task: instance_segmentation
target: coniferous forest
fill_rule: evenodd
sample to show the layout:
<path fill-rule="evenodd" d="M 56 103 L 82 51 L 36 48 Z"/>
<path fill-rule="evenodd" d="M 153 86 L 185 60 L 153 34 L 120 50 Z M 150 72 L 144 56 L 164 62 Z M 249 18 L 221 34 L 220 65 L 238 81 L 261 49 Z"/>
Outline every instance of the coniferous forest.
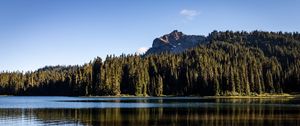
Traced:
<path fill-rule="evenodd" d="M 123 94 L 143 96 L 180 95 L 178 96 L 187 95 L 212 96 L 217 95 L 250 95 L 266 93 L 276 94 L 281 93 L 295 93 L 300 92 L 300 33 L 266 32 L 261 31 L 245 32 L 238 32 L 226 31 L 224 32 L 214 31 L 206 37 L 207 44 L 201 44 L 182 53 L 169 53 L 167 52 L 159 54 L 137 55 L 107 56 L 105 60 L 98 57 L 90 62 L 80 66 L 47 66 L 32 72 L 1 72 L 0 77 L 0 95 L 39 95 L 88 96 L 105 96 L 109 95 L 113 96 Z"/>

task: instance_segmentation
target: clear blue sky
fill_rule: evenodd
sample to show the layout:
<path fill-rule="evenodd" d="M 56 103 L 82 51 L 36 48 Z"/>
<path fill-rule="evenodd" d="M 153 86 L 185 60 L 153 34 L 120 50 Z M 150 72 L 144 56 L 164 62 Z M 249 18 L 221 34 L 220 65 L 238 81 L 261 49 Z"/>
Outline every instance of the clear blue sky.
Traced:
<path fill-rule="evenodd" d="M 0 71 L 13 71 L 18 70 L 22 71 L 35 70 L 46 65 L 69 65 L 82 64 L 88 62 L 97 56 L 104 58 L 108 54 L 117 54 L 115 55 L 134 53 L 141 47 L 150 47 L 154 38 L 170 32 L 176 29 L 187 34 L 199 34 L 206 35 L 214 30 L 243 30 L 250 31 L 254 30 L 275 31 L 300 31 L 300 0 L 208 0 L 206 1 L 194 0 L 92 0 L 0 0 Z"/>

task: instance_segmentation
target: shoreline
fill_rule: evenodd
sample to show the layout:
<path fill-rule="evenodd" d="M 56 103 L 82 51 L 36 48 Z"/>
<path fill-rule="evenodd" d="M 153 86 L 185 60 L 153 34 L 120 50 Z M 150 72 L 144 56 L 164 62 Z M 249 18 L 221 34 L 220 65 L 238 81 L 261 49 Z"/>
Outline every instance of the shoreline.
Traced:
<path fill-rule="evenodd" d="M 123 94 L 116 96 L 75 96 L 78 97 L 114 97 L 119 98 L 117 97 L 123 98 L 127 98 L 125 97 L 132 98 L 142 98 L 159 97 L 194 97 L 211 99 L 215 98 L 230 99 L 258 99 L 279 98 L 293 98 L 300 97 L 300 94 L 290 94 L 286 93 L 278 94 L 272 94 L 264 93 L 266 94 L 252 95 L 248 95 L 242 96 L 244 95 L 227 96 L 199 96 L 195 95 L 183 96 L 170 95 L 156 96 L 143 96 L 127 95 L 121 95 Z"/>
<path fill-rule="evenodd" d="M 159 97 L 192 97 L 205 98 L 212 99 L 216 98 L 229 99 L 260 99 L 267 98 L 265 99 L 272 98 L 293 98 L 300 97 L 300 94 L 290 94 L 286 93 L 278 94 L 270 94 L 264 93 L 266 94 L 252 95 L 245 95 L 225 96 L 199 96 L 195 95 L 183 96 L 170 95 L 154 96 L 146 96 L 140 95 L 142 96 L 130 95 L 124 95 L 124 94 L 113 96 L 61 96 L 64 97 L 81 97 L 92 98 L 102 97 L 125 98 L 142 98 Z M 37 95 L 28 95 L 31 97 L 43 97 L 43 96 L 48 97 L 60 97 L 58 96 L 49 96 L 41 95 L 41 96 Z M 0 97 L 10 96 L 14 96 L 18 97 L 19 96 L 27 96 L 25 95 L 0 95 Z"/>
<path fill-rule="evenodd" d="M 210 98 L 217 98 L 232 99 L 264 99 L 279 98 L 293 98 L 300 97 L 300 94 L 293 94 L 295 95 L 291 94 L 284 93 L 282 94 L 264 94 L 256 95 L 250 96 L 252 95 L 246 96 L 205 96 L 203 97 Z"/>

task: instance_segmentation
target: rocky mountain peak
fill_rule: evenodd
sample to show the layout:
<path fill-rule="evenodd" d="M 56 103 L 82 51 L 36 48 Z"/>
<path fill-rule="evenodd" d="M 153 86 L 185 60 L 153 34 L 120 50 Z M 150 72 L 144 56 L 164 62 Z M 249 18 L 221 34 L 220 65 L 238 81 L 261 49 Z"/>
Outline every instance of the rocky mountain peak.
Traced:
<path fill-rule="evenodd" d="M 184 34 L 181 32 L 176 31 L 178 30 L 174 30 L 174 31 L 169 34 L 168 34 L 170 38 L 177 40 L 179 40 Z"/>
<path fill-rule="evenodd" d="M 176 53 L 181 52 L 187 49 L 195 46 L 199 44 L 199 43 L 203 43 L 206 42 L 206 38 L 205 36 L 193 35 L 186 35 L 183 33 L 176 30 L 175 30 L 170 33 L 162 36 L 153 40 L 153 42 L 152 47 L 145 53 L 148 54 L 166 52 L 172 52 Z"/>
<path fill-rule="evenodd" d="M 151 46 L 155 47 L 160 46 L 165 44 L 169 44 L 170 43 L 175 42 L 181 39 L 184 35 L 182 32 L 179 32 L 176 30 L 172 31 L 171 33 L 167 34 L 155 39 L 153 42 L 153 45 Z"/>

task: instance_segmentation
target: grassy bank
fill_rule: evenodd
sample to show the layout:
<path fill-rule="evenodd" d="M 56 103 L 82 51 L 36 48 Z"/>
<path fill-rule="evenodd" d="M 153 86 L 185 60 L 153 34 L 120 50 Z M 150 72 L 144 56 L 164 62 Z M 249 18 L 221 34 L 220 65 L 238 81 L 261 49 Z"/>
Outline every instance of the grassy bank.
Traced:
<path fill-rule="evenodd" d="M 291 98 L 300 97 L 300 95 L 298 94 L 290 94 L 286 93 L 276 94 L 262 93 L 264 94 L 256 94 L 244 96 L 234 95 L 236 96 L 203 96 L 206 98 L 234 98 L 232 99 L 236 98 L 240 99 L 241 98 Z"/>

